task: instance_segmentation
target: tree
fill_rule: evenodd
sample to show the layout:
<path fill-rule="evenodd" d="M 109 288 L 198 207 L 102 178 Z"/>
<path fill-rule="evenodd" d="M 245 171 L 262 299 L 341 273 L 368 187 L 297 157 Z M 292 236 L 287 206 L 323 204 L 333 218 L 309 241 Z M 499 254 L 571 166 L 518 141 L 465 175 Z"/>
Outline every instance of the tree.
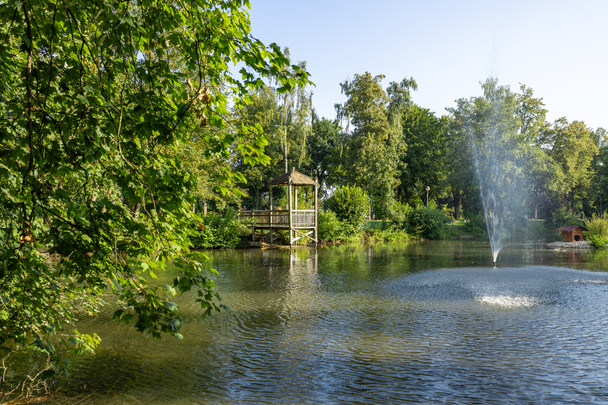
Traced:
<path fill-rule="evenodd" d="M 318 179 L 319 185 L 319 192 L 322 196 L 326 189 L 326 183 L 332 172 L 334 166 L 339 165 L 339 162 L 342 157 L 340 153 L 342 151 L 340 139 L 342 132 L 337 120 L 332 121 L 325 118 L 320 119 L 315 115 L 313 115 L 312 128 L 311 134 L 307 142 L 309 161 L 306 171 L 310 173 L 313 177 Z"/>
<path fill-rule="evenodd" d="M 369 207 L 369 199 L 364 190 L 359 187 L 353 186 L 342 186 L 336 190 L 327 201 L 327 206 L 331 211 L 335 213 L 338 219 L 351 225 L 354 232 L 358 232 L 363 228 Z"/>
<path fill-rule="evenodd" d="M 196 178 L 186 170 L 172 151 L 202 126 L 215 128 L 201 133 L 211 154 L 228 159 L 231 147 L 238 149 L 248 164 L 263 160 L 264 139 L 255 128 L 241 126 L 237 133 L 229 131 L 224 121 L 230 101 L 241 107 L 249 89 L 260 88 L 259 75 L 279 78 L 279 93 L 308 82 L 308 74 L 298 66 L 291 66 L 291 78 L 283 73 L 289 62 L 275 43 L 268 48 L 250 36 L 246 1 L 218 1 L 204 4 L 194 0 L 181 0 L 161 4 L 145 0 L 135 2 L 112 0 L 27 0 L 0 2 L 0 144 L 0 306 L 0 345 L 31 342 L 53 357 L 53 367 L 41 375 L 50 377 L 65 364 L 59 350 L 49 341 L 51 334 L 60 333 L 59 341 L 77 352 L 92 351 L 98 338 L 78 333 L 73 324 L 80 308 L 92 313 L 99 309 L 101 295 L 109 289 L 122 305 L 113 318 L 134 325 L 139 332 L 159 338 L 163 332 L 180 339 L 181 321 L 173 295 L 195 289 L 204 316 L 220 306 L 212 280 L 204 275 L 205 263 L 188 256 L 189 234 L 187 224 L 197 219 L 191 211 Z M 162 270 L 170 259 L 180 272 L 170 285 L 157 285 L 154 272 Z M 228 62 L 244 62 L 251 70 L 242 69 L 240 81 L 229 73 Z M 166 62 L 169 56 L 185 69 L 178 69 Z M 229 95 L 209 91 L 225 85 Z M 242 141 L 250 134 L 257 134 L 255 143 Z M 187 80 L 192 78 L 192 91 Z"/>
<path fill-rule="evenodd" d="M 509 210 L 513 211 L 517 205 L 521 207 L 525 202 L 523 167 L 527 145 L 519 130 L 521 123 L 516 115 L 517 105 L 516 94 L 510 91 L 509 86 L 499 86 L 497 79 L 490 78 L 482 84 L 483 96 L 457 100 L 457 108 L 447 109 L 453 116 L 450 138 L 461 157 L 449 155 L 456 158 L 452 163 L 451 188 L 455 197 L 467 194 L 471 196 L 479 195 L 480 199 L 473 199 L 469 208 L 475 211 L 481 209 L 482 203 L 487 205 L 485 211 L 494 213 L 493 218 L 499 218 Z M 476 189 L 477 193 L 470 193 Z M 460 167 L 453 164 L 457 162 Z"/>
<path fill-rule="evenodd" d="M 561 187 L 563 175 L 558 166 L 551 160 L 543 149 L 547 143 L 547 124 L 545 119 L 546 113 L 542 99 L 534 97 L 533 90 L 520 84 L 521 93 L 512 92 L 508 86 L 499 86 L 496 79 L 489 79 L 482 85 L 484 96 L 457 100 L 457 108 L 448 109 L 452 116 L 448 132 L 448 163 L 450 167 L 448 178 L 448 183 L 454 195 L 456 216 L 460 204 L 466 195 L 475 197 L 480 179 L 478 175 L 494 171 L 494 176 L 500 189 L 495 190 L 497 195 L 504 201 L 510 200 L 511 210 L 522 209 L 537 217 L 538 207 L 549 208 L 553 193 Z M 482 209 L 478 200 L 468 199 L 473 210 Z M 478 155 L 477 163 L 472 157 Z"/>
<path fill-rule="evenodd" d="M 405 106 L 409 105 L 409 89 L 417 87 L 413 79 L 403 80 L 399 86 L 393 83 L 389 87 L 392 98 L 390 98 L 380 85 L 384 75 L 373 76 L 368 72 L 362 75 L 356 74 L 353 80 L 341 83 L 342 91 L 349 99 L 341 106 L 337 106 L 337 110 L 349 119 L 355 128 L 351 135 L 344 137 L 346 162 L 341 172 L 345 183 L 365 188 L 371 197 L 373 210 L 380 218 L 384 219 L 392 216 L 395 206 L 395 189 L 399 183 L 400 157 L 405 152 L 406 146 L 403 140 L 403 133 L 399 130 L 400 114 Z M 392 118 L 393 126 L 389 123 L 389 114 Z"/>
<path fill-rule="evenodd" d="M 380 84 L 385 75 L 372 76 L 368 71 L 364 75 L 355 74 L 354 79 L 340 84 L 342 91 L 348 98 L 342 107 L 345 115 L 356 128 L 347 139 L 347 156 L 348 162 L 345 166 L 350 169 L 344 173 L 347 183 L 366 188 L 369 184 L 370 176 L 373 177 L 371 165 L 373 159 L 378 159 L 378 145 L 385 142 L 389 137 L 390 128 L 385 111 L 389 99 Z"/>
<path fill-rule="evenodd" d="M 604 133 L 603 140 L 597 156 L 596 157 L 592 165 L 593 169 L 592 191 L 592 200 L 595 206 L 595 211 L 600 213 L 605 212 L 608 208 L 608 145 L 606 142 L 605 131 L 600 128 L 599 131 Z"/>
<path fill-rule="evenodd" d="M 576 210 L 582 213 L 583 207 L 582 200 L 588 193 L 592 176 L 591 167 L 594 157 L 598 154 L 599 140 L 593 131 L 580 121 L 569 122 L 563 117 L 554 122 L 551 126 L 542 133 L 540 143 L 545 146 L 548 154 L 555 163 L 560 167 L 563 174 L 563 184 L 562 193 L 566 194 L 570 210 Z"/>
<path fill-rule="evenodd" d="M 254 93 L 245 105 L 235 108 L 235 112 L 237 125 L 257 126 L 270 142 L 264 147 L 265 153 L 270 159 L 267 166 L 252 165 L 244 161 L 240 152 L 235 154 L 235 167 L 244 174 L 247 189 L 250 198 L 245 200 L 246 204 L 251 204 L 255 210 L 261 207 L 263 194 L 268 192 L 270 179 L 277 177 L 289 170 L 288 163 L 293 167 L 303 170 L 308 164 L 307 140 L 311 133 L 312 110 L 312 94 L 307 90 L 307 86 L 296 84 L 287 91 L 277 91 L 278 87 L 264 86 Z M 297 72 L 286 66 L 281 72 L 286 75 L 291 76 Z M 299 70 L 304 70 L 306 63 L 301 61 L 297 66 Z M 269 82 L 278 86 L 280 82 L 271 77 Z M 285 56 L 289 59 L 289 49 L 285 48 Z M 284 190 L 276 190 L 279 194 L 274 197 L 279 197 Z M 255 141 L 256 137 L 251 138 Z"/>
<path fill-rule="evenodd" d="M 422 197 L 424 186 L 431 186 L 431 196 L 439 194 L 447 176 L 446 160 L 447 148 L 446 132 L 448 123 L 447 117 L 438 118 L 427 109 L 414 105 L 404 114 L 402 123 L 404 140 L 407 145 L 407 153 L 401 155 L 402 169 L 400 176 L 400 184 L 397 191 L 401 201 L 411 204 L 410 199 L 415 195 Z"/>
<path fill-rule="evenodd" d="M 308 163 L 307 146 L 307 140 L 310 135 L 313 115 L 312 100 L 312 93 L 307 90 L 306 86 L 295 86 L 288 92 L 284 92 L 282 96 L 282 100 L 277 100 L 282 118 L 282 128 L 284 135 L 282 141 L 284 148 L 284 173 L 288 172 L 290 167 L 295 167 L 301 169 Z M 302 69 L 305 68 L 307 62 L 301 62 L 297 65 Z M 288 48 L 284 53 L 289 54 Z"/>
<path fill-rule="evenodd" d="M 244 186 L 250 198 L 245 200 L 247 205 L 251 204 L 251 208 L 260 210 L 261 202 L 261 193 L 268 190 L 269 180 L 282 174 L 284 169 L 282 162 L 283 148 L 284 143 L 282 127 L 282 117 L 277 101 L 277 95 L 271 86 L 264 86 L 251 93 L 248 103 L 235 110 L 236 126 L 243 125 L 250 127 L 257 127 L 259 132 L 263 133 L 268 141 L 263 147 L 265 155 L 270 158 L 266 165 L 258 164 L 252 165 L 247 155 L 237 150 L 234 157 L 234 167 L 243 174 L 246 180 Z M 255 147 L 259 137 L 257 132 L 251 132 L 245 142 Z"/>

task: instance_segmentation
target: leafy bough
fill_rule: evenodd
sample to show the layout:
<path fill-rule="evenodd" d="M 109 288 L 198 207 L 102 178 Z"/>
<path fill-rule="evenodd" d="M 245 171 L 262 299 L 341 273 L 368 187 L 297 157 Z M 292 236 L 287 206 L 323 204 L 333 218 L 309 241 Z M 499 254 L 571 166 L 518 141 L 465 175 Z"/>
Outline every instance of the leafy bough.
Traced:
<path fill-rule="evenodd" d="M 275 43 L 268 48 L 249 35 L 248 1 L 177 0 L 167 3 L 145 0 L 9 0 L 0 2 L 0 244 L 0 347 L 9 351 L 20 345 L 34 347 L 51 357 L 50 367 L 39 376 L 49 379 L 69 366 L 69 353 L 92 353 L 100 338 L 96 334 L 80 334 L 74 325 L 84 315 L 96 315 L 110 292 L 123 305 L 113 317 L 156 339 L 166 333 L 179 339 L 182 322 L 173 298 L 178 294 L 193 290 L 205 317 L 222 306 L 204 261 L 195 259 L 189 251 L 191 231 L 188 225 L 201 220 L 191 211 L 197 179 L 184 168 L 174 151 L 194 134 L 206 140 L 206 155 L 228 159 L 232 150 L 240 150 L 252 164 L 269 161 L 262 151 L 267 141 L 257 127 L 233 127 L 227 123 L 229 100 L 235 107 L 247 102 L 247 91 L 261 85 L 259 77 L 272 75 L 280 82 L 279 93 L 308 82 L 308 73 L 295 65 L 286 76 L 288 61 Z M 155 272 L 164 270 L 172 262 L 179 274 L 170 285 L 155 284 Z M 242 62 L 251 70 L 242 69 L 240 79 L 231 76 L 227 64 Z M 243 137 L 253 134 L 257 142 L 243 144 Z"/>

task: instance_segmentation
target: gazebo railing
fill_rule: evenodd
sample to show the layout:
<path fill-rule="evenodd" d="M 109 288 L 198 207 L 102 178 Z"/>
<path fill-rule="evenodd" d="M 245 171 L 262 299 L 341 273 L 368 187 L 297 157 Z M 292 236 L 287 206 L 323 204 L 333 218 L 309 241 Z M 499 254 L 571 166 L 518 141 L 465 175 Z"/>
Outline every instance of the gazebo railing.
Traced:
<path fill-rule="evenodd" d="M 249 222 L 253 226 L 258 226 L 289 227 L 289 210 L 243 210 L 239 212 L 239 220 Z M 292 227 L 315 227 L 315 210 L 292 210 Z"/>

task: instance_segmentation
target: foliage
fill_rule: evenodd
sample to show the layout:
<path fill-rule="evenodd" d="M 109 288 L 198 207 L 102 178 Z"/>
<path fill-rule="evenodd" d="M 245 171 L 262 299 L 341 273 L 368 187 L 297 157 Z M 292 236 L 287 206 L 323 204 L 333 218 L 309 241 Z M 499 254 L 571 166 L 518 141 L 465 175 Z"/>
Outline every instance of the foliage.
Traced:
<path fill-rule="evenodd" d="M 425 239 L 439 239 L 441 235 L 442 230 L 445 225 L 451 222 L 449 218 L 440 211 L 430 208 L 420 207 L 411 211 L 407 216 L 404 222 L 403 227 L 409 234 L 416 235 Z"/>
<path fill-rule="evenodd" d="M 588 231 L 584 233 L 586 239 L 593 245 L 597 248 L 606 248 L 608 245 L 608 215 L 601 215 L 593 214 L 591 218 L 585 221 L 585 226 Z"/>
<path fill-rule="evenodd" d="M 362 188 L 356 187 L 343 186 L 334 191 L 326 203 L 327 208 L 335 213 L 337 218 L 341 221 L 345 222 L 353 226 L 356 231 L 361 230 L 369 211 L 370 205 L 369 199 Z"/>
<path fill-rule="evenodd" d="M 564 175 L 564 191 L 569 192 L 578 187 L 588 188 L 591 177 L 590 167 L 594 157 L 598 152 L 598 146 L 593 137 L 593 131 L 580 121 L 575 121 L 569 124 L 566 118 L 560 118 L 549 128 L 543 133 L 540 142 L 547 148 L 549 155 L 560 167 Z"/>
<path fill-rule="evenodd" d="M 344 241 L 349 240 L 356 236 L 357 232 L 355 228 L 352 224 L 346 222 L 340 221 L 334 212 L 329 210 L 318 210 L 318 235 L 319 239 L 329 242 L 334 242 L 339 240 Z"/>
<path fill-rule="evenodd" d="M 446 157 L 448 144 L 446 140 L 446 134 L 448 122 L 447 117 L 438 118 L 427 109 L 414 105 L 403 114 L 403 128 L 404 140 L 407 145 L 407 153 L 400 156 L 403 168 L 400 175 L 400 184 L 396 190 L 402 201 L 411 203 L 410 199 L 415 195 L 422 199 L 426 198 L 425 186 L 430 186 L 429 195 L 431 199 L 440 195 L 448 174 Z"/>
<path fill-rule="evenodd" d="M 408 204 L 404 204 L 394 199 L 389 206 L 386 214 L 386 218 L 390 223 L 398 225 L 402 224 L 405 219 L 412 209 Z"/>
<path fill-rule="evenodd" d="M 102 293 L 112 292 L 123 306 L 113 316 L 148 336 L 159 338 L 163 333 L 180 339 L 181 320 L 173 296 L 194 289 L 204 316 L 221 307 L 212 280 L 205 276 L 206 264 L 188 255 L 190 223 L 199 219 L 191 211 L 196 180 L 173 152 L 195 132 L 205 139 L 208 154 L 227 158 L 237 149 L 246 163 L 268 162 L 262 153 L 266 141 L 257 127 L 241 126 L 234 132 L 224 123 L 230 103 L 241 107 L 249 89 L 259 87 L 259 80 L 251 72 L 280 79 L 279 93 L 307 83 L 308 74 L 298 66 L 292 66 L 292 78 L 284 72 L 289 62 L 275 43 L 268 48 L 250 36 L 248 14 L 239 0 L 203 3 L 192 0 L 179 0 L 161 5 L 147 0 L 135 2 L 112 0 L 26 0 L 0 2 L 0 180 L 0 323 L 0 345 L 31 344 L 52 356 L 52 365 L 40 378 L 50 378 L 70 363 L 63 357 L 66 349 L 77 354 L 93 351 L 99 337 L 80 333 L 72 326 L 82 313 L 94 314 L 100 309 Z M 179 270 L 179 276 L 166 286 L 156 282 L 155 272 L 163 270 L 170 259 Z M 243 62 L 240 81 L 230 75 L 227 62 Z M 53 334 L 61 334 L 52 344 L 50 339 Z M 224 85 L 226 92 L 214 91 Z"/>
<path fill-rule="evenodd" d="M 204 217 L 202 222 L 192 225 L 195 230 L 194 235 L 190 237 L 191 247 L 195 249 L 226 248 L 234 248 L 238 245 L 242 238 L 248 234 L 246 227 L 240 223 L 237 216 L 229 211 L 225 216 L 215 213 L 210 213 Z"/>
<path fill-rule="evenodd" d="M 584 221 L 578 216 L 573 213 L 568 207 L 562 207 L 555 211 L 554 211 L 549 219 L 549 221 L 554 228 L 557 229 L 563 226 L 576 225 L 584 226 Z"/>
<path fill-rule="evenodd" d="M 233 163 L 236 168 L 245 175 L 246 181 L 244 187 L 250 196 L 243 201 L 254 209 L 261 209 L 262 196 L 267 193 L 269 180 L 277 177 L 285 173 L 294 167 L 301 171 L 308 168 L 309 160 L 308 139 L 311 134 L 312 106 L 311 94 L 307 88 L 306 83 L 299 83 L 287 91 L 280 92 L 280 88 L 267 85 L 260 88 L 253 92 L 247 104 L 238 106 L 234 109 L 236 125 L 259 126 L 269 141 L 264 148 L 265 154 L 270 158 L 267 165 L 251 165 L 246 155 L 238 151 L 233 157 Z M 283 74 L 295 74 L 306 66 L 302 61 L 294 69 L 293 65 L 290 70 L 284 70 Z M 256 142 L 256 136 L 252 136 L 247 142 Z M 290 51 L 286 48 L 284 52 L 288 60 Z M 271 85 L 275 81 L 271 78 Z M 282 189 L 277 189 L 280 194 Z"/>
<path fill-rule="evenodd" d="M 375 241 L 384 242 L 405 242 L 409 241 L 414 238 L 403 229 L 399 229 L 395 227 L 390 227 L 384 230 L 380 229 L 369 231 L 368 239 Z"/>
<path fill-rule="evenodd" d="M 485 216 L 481 213 L 471 213 L 467 214 L 466 221 L 463 226 L 466 233 L 473 236 L 487 236 L 487 230 L 485 222 Z"/>
<path fill-rule="evenodd" d="M 341 183 L 363 187 L 372 200 L 373 213 L 379 218 L 385 219 L 390 215 L 395 197 L 395 189 L 399 184 L 399 174 L 402 166 L 400 158 L 405 152 L 406 148 L 401 127 L 401 114 L 411 104 L 410 89 L 417 89 L 416 82 L 412 79 L 405 79 L 399 84 L 393 82 L 389 85 L 388 94 L 382 88 L 380 84 L 385 77 L 382 75 L 372 76 L 368 71 L 361 75 L 356 74 L 353 79 L 340 84 L 342 91 L 349 99 L 342 105 L 336 105 L 339 119 L 347 118 L 348 122 L 343 141 L 343 163 L 334 166 Z M 351 123 L 355 126 L 352 134 L 348 134 L 348 128 Z"/>
<path fill-rule="evenodd" d="M 325 118 L 320 119 L 313 113 L 312 127 L 312 131 L 310 136 L 307 141 L 309 160 L 306 172 L 310 172 L 314 178 L 317 178 L 319 183 L 319 195 L 324 196 L 327 188 L 326 183 L 328 179 L 331 183 L 333 179 L 329 179 L 333 172 L 334 166 L 339 166 L 341 158 L 342 147 L 343 145 L 340 141 L 340 135 L 341 129 L 338 124 L 337 120 L 332 121 Z"/>
<path fill-rule="evenodd" d="M 590 199 L 593 203 L 595 212 L 602 214 L 608 212 L 608 135 L 605 130 L 601 129 L 595 132 L 599 132 L 601 137 L 599 152 L 592 164 L 593 177 L 591 182 Z"/>

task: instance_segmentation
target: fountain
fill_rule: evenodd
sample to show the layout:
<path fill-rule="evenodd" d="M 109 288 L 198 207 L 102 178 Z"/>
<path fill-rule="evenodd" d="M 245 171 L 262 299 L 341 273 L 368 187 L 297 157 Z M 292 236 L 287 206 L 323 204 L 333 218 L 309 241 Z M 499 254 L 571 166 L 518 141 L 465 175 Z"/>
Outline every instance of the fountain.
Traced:
<path fill-rule="evenodd" d="M 495 268 L 498 256 L 503 246 L 504 237 L 508 235 L 507 223 L 512 223 L 523 218 L 522 208 L 525 198 L 526 186 L 523 170 L 524 164 L 522 151 L 519 144 L 517 126 L 514 121 L 512 109 L 509 104 L 509 92 L 507 88 L 496 86 L 496 80 L 489 79 L 484 86 L 485 99 L 486 105 L 482 107 L 485 111 L 477 117 L 474 130 L 471 124 L 466 128 L 472 152 L 474 170 L 477 181 L 492 253 L 492 261 Z"/>

